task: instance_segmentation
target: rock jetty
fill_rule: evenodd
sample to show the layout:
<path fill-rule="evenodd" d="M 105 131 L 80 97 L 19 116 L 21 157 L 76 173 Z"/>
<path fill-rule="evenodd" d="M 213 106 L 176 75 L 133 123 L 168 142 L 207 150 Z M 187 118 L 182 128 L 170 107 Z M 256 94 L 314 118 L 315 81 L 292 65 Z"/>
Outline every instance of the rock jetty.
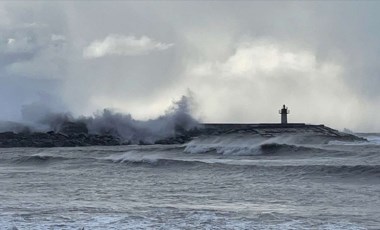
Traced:
<path fill-rule="evenodd" d="M 264 137 L 273 137 L 281 135 L 297 135 L 301 134 L 311 142 L 316 138 L 327 142 L 332 140 L 345 141 L 366 141 L 364 139 L 354 135 L 338 131 L 323 125 L 308 125 L 299 123 L 295 124 L 225 124 L 202 124 L 190 130 L 185 130 L 181 128 L 176 129 L 175 135 L 152 142 L 148 142 L 145 140 L 141 140 L 137 143 L 133 143 L 143 145 L 148 144 L 182 144 L 190 141 L 194 138 L 202 136 L 210 136 L 234 134 L 242 134 L 258 135 Z M 86 146 L 93 146 L 100 145 L 104 146 L 125 145 L 131 144 L 132 142 L 128 140 L 124 140 L 120 137 L 114 134 L 112 135 L 108 133 L 98 134 L 89 133 L 85 123 L 78 122 L 67 122 L 62 125 L 59 131 L 39 132 L 35 132 L 25 131 L 17 133 L 13 132 L 6 132 L 0 133 L 0 147 L 4 148 L 9 147 L 63 147 Z"/>
<path fill-rule="evenodd" d="M 332 140 L 339 141 L 346 141 L 350 142 L 359 141 L 367 141 L 366 139 L 355 135 L 339 131 L 323 125 L 312 125 L 301 123 L 277 124 L 273 123 L 247 124 L 208 123 L 205 123 L 194 129 L 182 133 L 178 133 L 176 136 L 161 140 L 156 141 L 155 144 L 180 144 L 185 143 L 196 137 L 203 136 L 216 136 L 234 134 L 242 134 L 257 135 L 265 138 L 269 138 L 283 135 L 289 136 L 296 135 L 303 136 L 305 142 L 312 143 L 318 139 L 318 143 L 327 143 Z"/>

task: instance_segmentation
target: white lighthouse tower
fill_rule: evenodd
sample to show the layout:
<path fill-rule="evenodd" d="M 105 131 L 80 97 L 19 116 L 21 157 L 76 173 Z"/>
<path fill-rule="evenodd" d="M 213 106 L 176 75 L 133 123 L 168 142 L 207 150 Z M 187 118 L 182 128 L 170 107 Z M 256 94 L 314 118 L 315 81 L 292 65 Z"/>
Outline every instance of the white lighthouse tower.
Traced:
<path fill-rule="evenodd" d="M 284 104 L 281 110 L 279 110 L 279 114 L 281 114 L 281 124 L 287 124 L 287 114 L 291 113 L 290 112 L 290 110 L 288 110 L 288 106 L 287 108 Z"/>

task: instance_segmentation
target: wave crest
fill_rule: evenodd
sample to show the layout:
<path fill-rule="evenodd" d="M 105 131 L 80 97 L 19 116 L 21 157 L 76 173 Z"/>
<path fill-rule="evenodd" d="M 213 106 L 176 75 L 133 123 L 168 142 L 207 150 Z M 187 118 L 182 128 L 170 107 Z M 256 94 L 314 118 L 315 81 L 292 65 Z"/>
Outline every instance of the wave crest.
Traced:
<path fill-rule="evenodd" d="M 319 150 L 317 145 L 304 143 L 305 135 L 301 136 L 280 136 L 267 138 L 256 135 L 224 135 L 222 136 L 217 136 L 203 137 L 195 139 L 185 145 L 185 152 L 194 154 L 205 153 L 211 153 L 213 152 L 224 155 L 250 155 L 271 154 L 282 153 L 307 152 Z"/>
<path fill-rule="evenodd" d="M 113 163 L 139 164 L 143 164 L 154 165 L 160 166 L 161 165 L 193 165 L 201 163 L 206 163 L 196 160 L 190 159 L 186 159 L 172 158 L 159 154 L 142 154 L 138 152 L 134 151 L 130 151 L 120 155 L 112 155 L 104 158 L 102 159 Z"/>

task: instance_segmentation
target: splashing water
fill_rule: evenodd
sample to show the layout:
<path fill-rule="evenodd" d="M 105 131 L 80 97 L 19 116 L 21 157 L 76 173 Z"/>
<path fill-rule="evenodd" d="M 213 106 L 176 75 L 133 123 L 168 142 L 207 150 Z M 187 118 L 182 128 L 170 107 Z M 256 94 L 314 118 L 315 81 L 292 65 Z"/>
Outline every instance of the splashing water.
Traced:
<path fill-rule="evenodd" d="M 123 140 L 127 140 L 134 144 L 142 141 L 146 143 L 152 143 L 156 140 L 173 136 L 177 134 L 195 127 L 198 125 L 198 121 L 191 116 L 191 108 L 192 100 L 190 96 L 182 96 L 179 101 L 174 101 L 172 106 L 162 115 L 154 119 L 144 120 L 137 120 L 133 118 L 131 114 L 125 114 L 114 111 L 110 109 L 105 109 L 96 113 L 92 116 L 82 116 L 76 118 L 69 113 L 54 113 L 47 109 L 40 106 L 33 107 L 32 105 L 23 107 L 22 113 L 24 118 L 23 122 L 0 122 L 0 131 L 24 132 L 25 131 L 44 132 L 49 131 L 60 132 L 68 127 L 79 132 L 102 135 L 106 134 L 115 136 Z"/>

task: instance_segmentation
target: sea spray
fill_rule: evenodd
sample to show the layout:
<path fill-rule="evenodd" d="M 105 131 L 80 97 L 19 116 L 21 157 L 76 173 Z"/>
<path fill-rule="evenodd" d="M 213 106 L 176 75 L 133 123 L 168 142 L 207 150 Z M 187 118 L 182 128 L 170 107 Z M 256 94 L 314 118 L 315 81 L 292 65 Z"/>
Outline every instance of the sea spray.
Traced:
<path fill-rule="evenodd" d="M 75 133 L 106 135 L 111 135 L 118 138 L 123 142 L 136 143 L 153 143 L 157 140 L 172 137 L 176 135 L 198 126 L 198 121 L 192 117 L 191 112 L 192 101 L 191 96 L 182 96 L 178 101 L 174 101 L 171 107 L 167 109 L 164 114 L 154 119 L 144 120 L 135 120 L 131 114 L 125 114 L 117 112 L 111 109 L 106 109 L 97 112 L 90 116 L 85 116 L 75 117 L 69 113 L 62 113 L 54 112 L 46 108 L 30 106 L 24 106 L 22 110 L 24 122 L 2 122 L 0 128 L 1 132 L 9 131 L 17 133 L 26 131 L 31 132 L 46 132 L 50 131 L 64 133 L 68 134 Z"/>
<path fill-rule="evenodd" d="M 183 96 L 179 101 L 175 101 L 171 107 L 165 112 L 165 114 L 155 119 L 151 119 L 144 121 L 133 119 L 132 115 L 128 114 L 123 114 L 111 111 L 106 109 L 101 112 L 96 113 L 93 117 L 84 117 L 80 119 L 87 125 L 90 133 L 105 134 L 105 133 L 120 137 L 125 140 L 128 140 L 132 142 L 144 141 L 145 142 L 152 143 L 156 140 L 174 136 L 179 133 L 186 131 L 197 126 L 198 122 L 190 115 L 190 98 Z"/>

